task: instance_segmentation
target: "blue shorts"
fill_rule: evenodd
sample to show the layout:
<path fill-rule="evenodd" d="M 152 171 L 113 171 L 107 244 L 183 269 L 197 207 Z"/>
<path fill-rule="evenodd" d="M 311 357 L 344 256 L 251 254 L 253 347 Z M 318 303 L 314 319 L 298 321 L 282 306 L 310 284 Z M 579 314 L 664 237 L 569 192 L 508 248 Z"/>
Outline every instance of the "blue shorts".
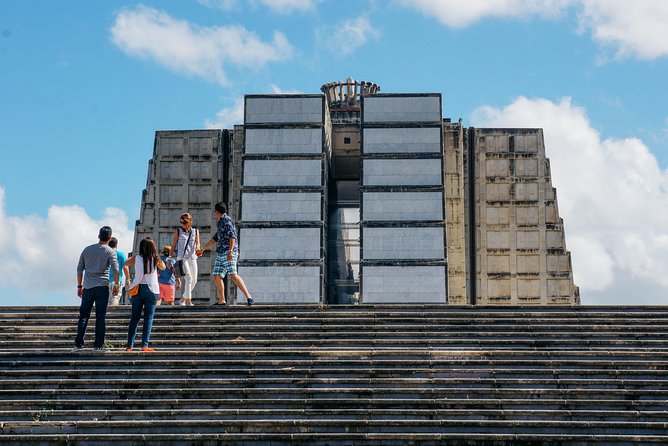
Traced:
<path fill-rule="evenodd" d="M 224 277 L 227 275 L 237 275 L 237 260 L 238 256 L 234 255 L 232 260 L 227 260 L 227 254 L 224 255 L 218 254 L 217 255 L 213 269 L 213 275 L 218 275 Z"/>

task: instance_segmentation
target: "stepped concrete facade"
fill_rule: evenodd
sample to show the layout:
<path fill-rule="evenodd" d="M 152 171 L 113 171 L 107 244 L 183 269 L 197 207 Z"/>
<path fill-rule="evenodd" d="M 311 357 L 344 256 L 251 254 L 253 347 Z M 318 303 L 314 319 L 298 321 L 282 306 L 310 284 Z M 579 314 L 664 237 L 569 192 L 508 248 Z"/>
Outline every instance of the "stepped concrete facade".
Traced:
<path fill-rule="evenodd" d="M 169 243 L 181 212 L 190 212 L 206 241 L 216 227 L 211 208 L 216 201 L 229 202 L 229 213 L 238 224 L 240 253 L 239 272 L 258 301 L 266 303 L 382 304 L 410 302 L 458 305 L 571 305 L 580 303 L 551 177 L 541 129 L 468 128 L 443 117 L 441 93 L 381 93 L 378 84 L 351 80 L 323 85 L 321 94 L 245 95 L 244 124 L 220 130 L 157 131 L 134 242 L 150 234 L 160 245 Z M 200 276 L 193 300 L 201 304 L 216 300 L 210 274 L 214 254 L 200 258 Z M 228 294 L 234 303 L 237 290 L 230 287 Z"/>

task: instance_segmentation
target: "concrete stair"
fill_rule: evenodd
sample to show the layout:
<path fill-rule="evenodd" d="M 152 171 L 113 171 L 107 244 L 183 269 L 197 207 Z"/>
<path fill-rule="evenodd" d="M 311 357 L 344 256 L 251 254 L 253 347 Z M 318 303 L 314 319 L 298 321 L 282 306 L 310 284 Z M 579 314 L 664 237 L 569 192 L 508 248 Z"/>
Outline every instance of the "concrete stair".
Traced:
<path fill-rule="evenodd" d="M 321 445 L 554 444 L 668 444 L 668 307 L 452 307 L 432 305 L 288 306 L 258 306 L 249 307 L 158 307 L 152 338 L 155 353 L 124 352 L 130 307 L 116 307 L 107 312 L 107 353 L 98 353 L 89 347 L 80 352 L 72 351 L 79 309 L 72 307 L 0 307 L 0 442 L 10 444 L 212 444 L 259 445 L 317 444 Z M 95 322 L 91 319 L 86 340 L 91 346 Z"/>

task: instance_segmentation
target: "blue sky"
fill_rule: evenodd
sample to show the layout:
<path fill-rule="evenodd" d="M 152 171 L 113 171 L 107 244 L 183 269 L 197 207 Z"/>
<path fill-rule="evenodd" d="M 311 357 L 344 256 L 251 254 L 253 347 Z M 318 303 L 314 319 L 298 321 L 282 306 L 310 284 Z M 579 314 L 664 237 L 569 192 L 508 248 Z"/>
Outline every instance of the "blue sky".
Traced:
<path fill-rule="evenodd" d="M 0 241 L 0 304 L 75 304 L 75 266 L 81 248 L 95 241 L 98 227 L 110 223 L 120 240 L 121 250 L 129 251 L 156 130 L 223 128 L 242 122 L 240 100 L 247 93 L 295 92 L 318 93 L 322 84 L 351 77 L 378 83 L 384 92 L 442 92 L 444 114 L 469 126 L 544 127 L 546 144 L 577 282 L 585 304 L 668 304 L 668 108 L 668 89 L 668 3 L 663 0 L 496 0 L 469 2 L 450 0 L 257 0 L 67 1 L 0 1 Z"/>

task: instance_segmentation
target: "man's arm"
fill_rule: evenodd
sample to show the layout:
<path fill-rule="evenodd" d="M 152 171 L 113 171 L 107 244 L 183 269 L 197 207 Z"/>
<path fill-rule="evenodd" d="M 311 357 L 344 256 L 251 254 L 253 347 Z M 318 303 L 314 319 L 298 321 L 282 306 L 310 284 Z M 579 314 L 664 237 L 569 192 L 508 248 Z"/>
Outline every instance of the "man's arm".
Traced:
<path fill-rule="evenodd" d="M 227 253 L 227 258 L 228 260 L 232 260 L 233 258 L 233 252 L 236 240 L 234 237 L 230 237 L 229 248 L 228 255 Z"/>
<path fill-rule="evenodd" d="M 77 294 L 81 299 L 83 292 L 83 272 L 85 268 L 85 264 L 84 260 L 83 251 L 80 256 L 79 261 L 77 267 Z"/>

